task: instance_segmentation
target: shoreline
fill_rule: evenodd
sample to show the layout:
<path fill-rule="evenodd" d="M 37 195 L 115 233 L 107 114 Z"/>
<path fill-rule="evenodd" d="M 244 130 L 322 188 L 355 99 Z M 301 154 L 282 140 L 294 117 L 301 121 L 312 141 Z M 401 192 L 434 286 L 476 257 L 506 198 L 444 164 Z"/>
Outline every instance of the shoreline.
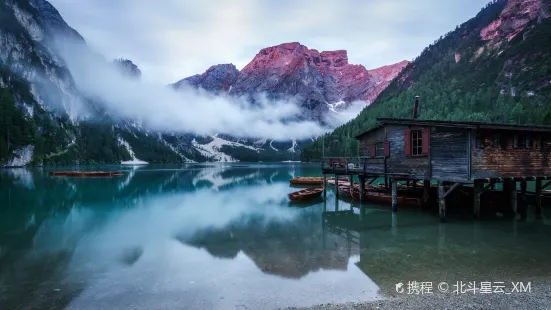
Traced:
<path fill-rule="evenodd" d="M 361 302 L 355 302 L 340 304 L 325 304 L 306 307 L 293 307 L 278 309 L 282 310 L 376 310 L 427 309 L 441 310 L 446 309 L 454 310 L 459 309 L 479 310 L 494 309 L 498 310 L 511 309 L 524 309 L 528 310 L 551 309 L 551 280 L 547 279 L 537 281 L 531 280 L 532 287 L 530 292 L 517 292 L 509 294 L 501 293 L 492 293 L 484 294 L 468 292 L 463 294 L 447 293 L 440 293 L 436 291 L 432 294 L 417 295 L 413 294 L 403 294 L 391 297 L 383 297 L 383 299 Z"/>

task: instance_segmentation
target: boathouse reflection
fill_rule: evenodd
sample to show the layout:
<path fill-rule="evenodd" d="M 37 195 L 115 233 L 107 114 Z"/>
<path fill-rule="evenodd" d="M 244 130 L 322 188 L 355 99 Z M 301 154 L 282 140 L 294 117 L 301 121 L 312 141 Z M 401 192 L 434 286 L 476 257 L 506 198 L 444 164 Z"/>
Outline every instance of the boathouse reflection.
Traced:
<path fill-rule="evenodd" d="M 488 222 L 458 221 L 442 224 L 435 215 L 415 210 L 393 213 L 388 209 L 356 204 L 348 204 L 341 201 L 334 210 L 325 211 L 322 215 L 324 232 L 340 236 L 358 243 L 360 247 L 360 261 L 356 264 L 381 290 L 384 295 L 396 295 L 395 285 L 401 282 L 406 284 L 410 281 L 439 283 L 444 281 L 450 284 L 460 281 L 525 281 L 536 278 L 543 273 L 551 275 L 551 268 L 546 264 L 535 264 L 546 261 L 549 253 L 545 250 L 551 233 L 551 227 L 534 218 L 524 222 L 503 220 Z"/>

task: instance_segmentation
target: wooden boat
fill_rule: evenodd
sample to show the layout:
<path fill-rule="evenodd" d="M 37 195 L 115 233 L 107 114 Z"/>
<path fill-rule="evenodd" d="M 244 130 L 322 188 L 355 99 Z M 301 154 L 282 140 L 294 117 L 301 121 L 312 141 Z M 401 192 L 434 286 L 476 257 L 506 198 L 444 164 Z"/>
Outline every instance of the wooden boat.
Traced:
<path fill-rule="evenodd" d="M 323 191 L 323 187 L 319 187 L 321 188 L 312 188 L 306 189 L 288 194 L 289 199 L 292 201 L 302 201 L 309 200 L 313 198 L 319 197 Z"/>
<path fill-rule="evenodd" d="M 392 196 L 389 194 L 381 192 L 367 190 L 365 193 L 364 201 L 367 201 L 382 204 L 392 204 Z M 397 196 L 397 205 L 404 206 L 421 206 L 421 200 L 418 198 L 403 196 Z M 352 199 L 360 201 L 360 193 L 359 188 L 354 188 L 351 193 Z"/>
<path fill-rule="evenodd" d="M 296 185 L 319 185 L 323 184 L 323 179 L 320 177 L 294 177 L 296 178 L 290 180 L 290 183 Z"/>
<path fill-rule="evenodd" d="M 338 189 L 337 189 L 340 196 L 352 197 L 351 191 L 352 191 L 351 187 L 347 185 L 339 185 Z"/>
<path fill-rule="evenodd" d="M 122 176 L 123 174 L 122 172 L 114 171 L 54 171 L 49 173 L 50 176 L 58 176 L 79 177 L 101 177 L 118 176 Z"/>

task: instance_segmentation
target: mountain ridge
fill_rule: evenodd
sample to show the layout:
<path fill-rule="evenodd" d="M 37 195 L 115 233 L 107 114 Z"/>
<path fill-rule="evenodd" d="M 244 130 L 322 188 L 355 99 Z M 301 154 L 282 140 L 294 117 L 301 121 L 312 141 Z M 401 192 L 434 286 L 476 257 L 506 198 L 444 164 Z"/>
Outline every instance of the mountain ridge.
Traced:
<path fill-rule="evenodd" d="M 389 85 L 369 107 L 365 109 L 352 121 L 335 129 L 331 135 L 341 137 L 324 144 L 331 149 L 325 156 L 342 156 L 346 154 L 357 154 L 358 146 L 354 136 L 375 126 L 377 117 L 411 118 L 414 96 L 420 95 L 419 119 L 495 122 L 533 124 L 551 124 L 551 25 L 550 12 L 551 0 L 497 0 L 489 3 L 474 17 L 438 39 L 423 50 Z M 303 150 L 300 158 L 305 161 L 319 160 L 323 151 L 323 142 L 319 139 Z"/>

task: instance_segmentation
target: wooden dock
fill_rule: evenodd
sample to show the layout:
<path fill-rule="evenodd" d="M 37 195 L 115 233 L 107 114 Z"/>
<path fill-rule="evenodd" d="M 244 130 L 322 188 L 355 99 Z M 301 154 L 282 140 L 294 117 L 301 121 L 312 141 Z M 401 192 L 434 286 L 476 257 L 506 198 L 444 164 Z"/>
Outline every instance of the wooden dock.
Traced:
<path fill-rule="evenodd" d="M 467 190 L 472 196 L 471 200 L 474 217 L 480 217 L 481 195 L 491 190 L 495 195 L 495 184 L 502 184 L 501 196 L 513 214 L 520 214 L 521 218 L 526 216 L 518 207 L 518 201 L 526 202 L 529 195 L 536 207 L 536 216 L 541 219 L 542 203 L 542 193 L 551 183 L 545 180 L 551 180 L 551 126 L 530 126 L 473 122 L 434 121 L 416 119 L 414 114 L 414 119 L 378 119 L 378 126 L 357 136 L 359 143 L 359 156 L 355 157 L 323 158 L 321 170 L 324 176 L 324 185 L 327 185 L 327 175 L 347 176 L 350 184 L 356 176 L 360 183 L 361 196 L 365 197 L 364 189 L 366 182 L 384 178 L 384 186 L 392 196 L 392 211 L 397 212 L 397 202 L 398 182 L 405 183 L 406 188 L 422 190 L 423 203 L 427 204 L 431 198 L 431 181 L 436 183 L 436 196 L 434 200 L 438 203 L 440 217 L 443 222 L 446 216 L 446 202 L 450 195 L 459 188 Z M 529 180 L 535 182 L 535 191 L 531 194 L 526 191 Z"/>

